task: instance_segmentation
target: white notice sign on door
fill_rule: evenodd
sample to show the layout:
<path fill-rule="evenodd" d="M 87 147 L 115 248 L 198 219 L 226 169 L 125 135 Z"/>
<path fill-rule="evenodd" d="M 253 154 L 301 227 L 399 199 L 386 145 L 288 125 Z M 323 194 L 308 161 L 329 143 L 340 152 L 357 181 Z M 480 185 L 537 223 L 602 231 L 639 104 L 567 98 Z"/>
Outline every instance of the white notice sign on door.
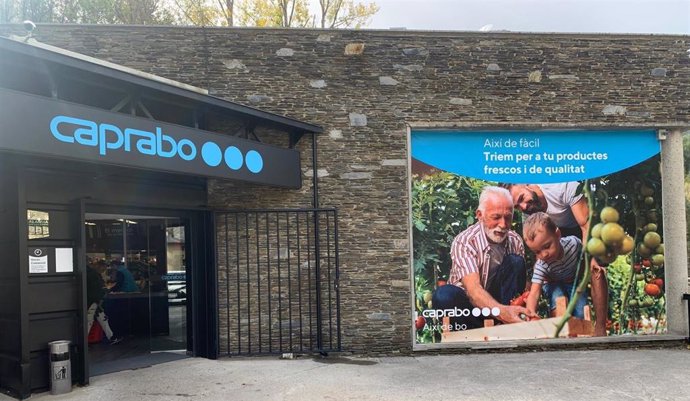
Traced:
<path fill-rule="evenodd" d="M 29 256 L 29 273 L 48 273 L 48 259 L 47 255 L 45 256 L 36 257 L 32 256 Z"/>
<path fill-rule="evenodd" d="M 55 248 L 56 273 L 67 272 L 74 272 L 73 259 L 73 248 Z"/>

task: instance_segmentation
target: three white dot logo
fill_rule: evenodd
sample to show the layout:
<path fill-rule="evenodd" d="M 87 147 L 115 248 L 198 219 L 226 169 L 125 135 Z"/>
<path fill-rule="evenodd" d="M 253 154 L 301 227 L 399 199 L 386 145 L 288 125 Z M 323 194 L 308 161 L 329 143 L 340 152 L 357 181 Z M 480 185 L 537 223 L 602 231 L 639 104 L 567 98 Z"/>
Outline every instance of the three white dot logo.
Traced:
<path fill-rule="evenodd" d="M 491 316 L 498 317 L 500 314 L 500 310 L 498 307 L 490 308 L 487 307 L 481 308 L 476 307 L 472 309 L 472 314 L 474 317 L 478 317 L 481 315 L 485 317 Z"/>

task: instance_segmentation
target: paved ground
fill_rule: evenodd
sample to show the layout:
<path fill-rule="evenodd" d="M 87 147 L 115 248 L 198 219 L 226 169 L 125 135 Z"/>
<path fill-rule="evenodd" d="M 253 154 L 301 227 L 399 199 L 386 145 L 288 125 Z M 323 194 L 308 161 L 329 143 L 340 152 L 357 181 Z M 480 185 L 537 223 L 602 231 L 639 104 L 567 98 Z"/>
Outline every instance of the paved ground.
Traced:
<path fill-rule="evenodd" d="M 572 351 L 403 357 L 361 359 L 355 358 L 299 358 L 292 360 L 273 358 L 238 358 L 217 360 L 189 359 L 170 362 L 147 368 L 120 372 L 93 378 L 90 387 L 75 388 L 70 394 L 52 396 L 47 393 L 35 395 L 30 400 L 56 401 L 67 400 L 97 401 L 102 400 L 135 401 L 156 400 L 405 400 L 690 400 L 690 351 L 683 349 L 640 350 Z M 0 394 L 1 401 L 12 400 Z"/>

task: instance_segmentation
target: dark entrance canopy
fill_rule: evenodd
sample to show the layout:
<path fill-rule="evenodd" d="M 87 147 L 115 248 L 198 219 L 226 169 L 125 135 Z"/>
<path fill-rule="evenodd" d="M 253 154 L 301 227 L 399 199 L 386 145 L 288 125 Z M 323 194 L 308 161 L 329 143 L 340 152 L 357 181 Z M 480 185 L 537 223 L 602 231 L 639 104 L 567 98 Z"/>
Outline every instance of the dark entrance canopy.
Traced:
<path fill-rule="evenodd" d="M 324 130 L 318 126 L 211 96 L 206 90 L 126 67 L 37 42 L 32 39 L 0 37 L 0 87 L 54 98 L 148 118 L 206 130 L 211 120 L 221 120 L 237 128 L 236 133 L 251 137 L 254 130 L 261 127 L 289 134 L 290 145 L 294 146 L 305 133 L 320 133 Z"/>

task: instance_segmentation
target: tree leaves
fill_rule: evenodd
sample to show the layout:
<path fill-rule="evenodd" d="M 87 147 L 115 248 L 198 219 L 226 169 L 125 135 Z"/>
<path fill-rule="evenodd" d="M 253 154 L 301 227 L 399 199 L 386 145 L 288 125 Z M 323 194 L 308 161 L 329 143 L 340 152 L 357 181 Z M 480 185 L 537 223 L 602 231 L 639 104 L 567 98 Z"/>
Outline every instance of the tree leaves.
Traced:
<path fill-rule="evenodd" d="M 450 246 L 454 237 L 460 232 L 475 222 L 475 211 L 477 206 L 479 194 L 485 182 L 463 177 L 448 173 L 440 172 L 429 176 L 421 177 L 413 177 L 412 201 L 413 242 L 415 265 L 415 272 L 420 274 L 433 283 L 437 277 L 433 277 L 436 271 L 442 278 L 447 278 L 450 268 Z"/>
<path fill-rule="evenodd" d="M 0 23 L 17 22 L 29 19 L 35 22 L 48 23 L 130 24 L 168 24 L 206 26 L 253 26 L 260 27 L 345 28 L 359 28 L 368 24 L 371 18 L 380 8 L 374 3 L 356 3 L 352 0 L 318 0 L 319 13 L 312 13 L 312 0 L 39 0 L 5 0 L 0 8 Z"/>

